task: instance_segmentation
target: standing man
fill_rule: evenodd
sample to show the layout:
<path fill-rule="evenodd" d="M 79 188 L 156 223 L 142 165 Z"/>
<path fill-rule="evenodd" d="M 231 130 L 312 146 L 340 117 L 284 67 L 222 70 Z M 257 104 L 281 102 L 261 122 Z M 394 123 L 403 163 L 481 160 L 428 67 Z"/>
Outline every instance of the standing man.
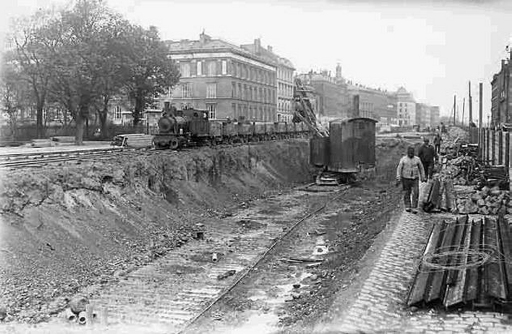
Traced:
<path fill-rule="evenodd" d="M 431 179 L 433 174 L 434 163 L 436 155 L 436 153 L 434 147 L 429 144 L 429 139 L 425 137 L 424 142 L 424 144 L 419 148 L 418 155 L 423 165 L 425 173 L 429 179 Z"/>
<path fill-rule="evenodd" d="M 434 139 L 434 142 L 435 154 L 438 155 L 440 154 L 440 148 L 442 140 L 440 133 L 436 133 L 436 135 Z"/>
<path fill-rule="evenodd" d="M 419 179 L 425 182 L 426 180 L 424 169 L 420 159 L 414 155 L 414 147 L 408 147 L 406 156 L 402 157 L 397 168 L 397 174 L 396 172 L 397 181 L 401 182 L 404 190 L 404 197 L 405 211 L 410 212 L 417 213 L 418 200 L 419 194 Z M 412 195 L 412 207 L 411 204 L 411 193 Z"/>

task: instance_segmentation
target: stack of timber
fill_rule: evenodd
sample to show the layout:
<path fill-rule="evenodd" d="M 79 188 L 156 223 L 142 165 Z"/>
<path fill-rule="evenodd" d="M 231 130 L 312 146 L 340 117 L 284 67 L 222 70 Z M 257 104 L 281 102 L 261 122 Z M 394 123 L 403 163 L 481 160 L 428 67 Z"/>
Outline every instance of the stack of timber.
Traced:
<path fill-rule="evenodd" d="M 122 135 L 118 135 L 114 137 L 112 141 L 112 145 L 119 146 L 137 148 L 147 148 L 153 146 L 153 135 L 139 134 L 124 134 Z"/>
<path fill-rule="evenodd" d="M 424 251 L 423 258 L 409 293 L 407 303 L 410 306 L 451 309 L 491 309 L 510 313 L 512 304 L 512 232 L 506 220 L 501 214 L 497 219 L 485 218 L 478 220 L 469 220 L 468 216 L 460 218 L 455 222 L 443 222 L 433 226 L 429 239 Z"/>

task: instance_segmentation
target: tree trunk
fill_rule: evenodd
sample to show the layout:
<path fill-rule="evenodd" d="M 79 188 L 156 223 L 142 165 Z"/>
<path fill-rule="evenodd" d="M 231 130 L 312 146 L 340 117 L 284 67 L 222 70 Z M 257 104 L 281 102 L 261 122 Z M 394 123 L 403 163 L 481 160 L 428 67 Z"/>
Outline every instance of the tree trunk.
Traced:
<path fill-rule="evenodd" d="M 43 121 L 43 114 L 44 102 L 39 102 L 38 104 L 37 102 L 36 115 L 36 131 L 37 139 L 39 139 L 43 138 L 44 134 Z"/>
<path fill-rule="evenodd" d="M 87 117 L 88 107 L 89 106 L 80 106 L 80 107 L 77 113 L 75 122 L 76 122 L 75 144 L 78 145 L 83 145 L 84 128 L 84 124 Z"/>
<path fill-rule="evenodd" d="M 103 110 L 98 113 L 99 118 L 100 122 L 101 135 L 100 137 L 104 139 L 105 137 L 106 139 L 106 125 L 108 109 L 107 106 L 104 106 Z"/>
<path fill-rule="evenodd" d="M 133 123 L 134 127 L 138 125 L 141 119 L 142 114 L 144 110 L 144 103 L 143 98 L 139 97 L 138 96 L 135 100 L 135 108 L 133 114 L 132 113 L 133 119 Z"/>

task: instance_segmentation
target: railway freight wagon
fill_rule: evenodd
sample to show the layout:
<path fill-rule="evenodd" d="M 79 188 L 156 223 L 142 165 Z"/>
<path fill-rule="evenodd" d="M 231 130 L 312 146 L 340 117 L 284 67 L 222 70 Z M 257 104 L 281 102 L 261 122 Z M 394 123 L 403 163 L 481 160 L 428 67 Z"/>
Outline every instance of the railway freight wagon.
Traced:
<path fill-rule="evenodd" d="M 374 169 L 376 160 L 375 155 L 375 127 L 376 121 L 369 118 L 352 118 L 348 119 L 331 121 L 329 124 L 329 137 L 324 137 L 312 138 L 310 141 L 310 163 L 317 167 L 322 167 L 324 171 L 345 174 L 356 174 Z"/>
<path fill-rule="evenodd" d="M 163 149 L 167 148 L 176 149 L 192 144 L 197 145 L 205 144 L 214 145 L 221 143 L 228 144 L 232 144 L 236 142 L 241 142 L 282 139 L 309 135 L 309 130 L 306 125 L 302 123 L 260 122 L 234 122 L 208 119 L 208 111 L 191 109 L 164 112 L 158 123 L 159 131 L 155 136 L 153 142 L 156 149 Z"/>

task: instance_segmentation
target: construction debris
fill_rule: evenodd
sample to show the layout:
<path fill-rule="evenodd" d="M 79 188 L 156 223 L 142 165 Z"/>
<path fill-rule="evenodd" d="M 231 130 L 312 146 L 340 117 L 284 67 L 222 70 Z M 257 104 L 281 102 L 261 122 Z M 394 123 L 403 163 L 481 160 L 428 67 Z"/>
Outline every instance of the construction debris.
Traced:
<path fill-rule="evenodd" d="M 467 214 L 473 214 L 478 213 L 486 215 L 492 214 L 495 215 L 499 213 L 503 209 L 512 214 L 512 203 L 509 199 L 510 195 L 508 190 L 500 190 L 498 186 L 491 188 L 485 186 L 481 190 L 474 193 L 468 198 L 457 199 L 457 207 L 458 213 Z"/>
<path fill-rule="evenodd" d="M 407 301 L 408 306 L 426 307 L 431 308 L 443 307 L 447 309 L 456 307 L 464 309 L 499 309 L 503 311 L 510 311 L 509 306 L 512 300 L 512 232 L 504 216 L 500 215 L 497 219 L 486 218 L 471 222 L 467 216 L 460 218 L 455 222 L 443 222 L 433 226 L 419 267 L 414 281 L 409 293 Z"/>

